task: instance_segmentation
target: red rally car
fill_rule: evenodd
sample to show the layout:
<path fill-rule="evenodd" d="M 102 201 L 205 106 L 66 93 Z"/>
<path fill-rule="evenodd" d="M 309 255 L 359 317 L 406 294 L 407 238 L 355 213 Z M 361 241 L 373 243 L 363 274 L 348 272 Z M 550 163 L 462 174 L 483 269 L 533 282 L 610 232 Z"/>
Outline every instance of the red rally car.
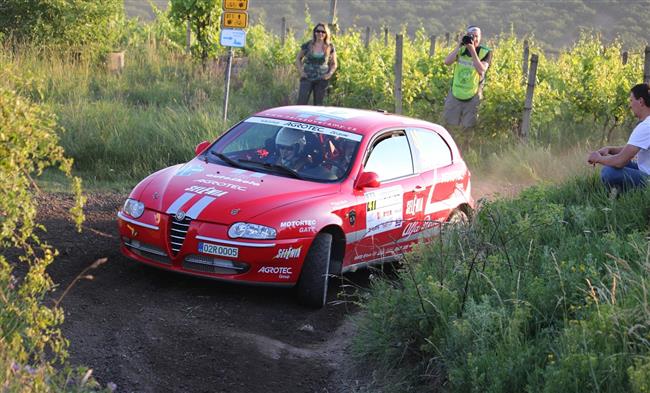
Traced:
<path fill-rule="evenodd" d="M 379 112 L 333 107 L 290 106 L 265 110 L 238 123 L 214 142 L 203 142 L 197 146 L 195 158 L 185 164 L 165 168 L 147 177 L 134 188 L 118 215 L 121 249 L 124 255 L 143 263 L 169 270 L 216 279 L 297 287 L 299 300 L 310 306 L 322 307 L 327 299 L 328 277 L 369 265 L 397 259 L 419 241 L 425 241 L 438 233 L 442 222 L 466 218 L 475 204 L 471 196 L 470 173 L 449 133 L 441 126 L 420 120 Z"/>

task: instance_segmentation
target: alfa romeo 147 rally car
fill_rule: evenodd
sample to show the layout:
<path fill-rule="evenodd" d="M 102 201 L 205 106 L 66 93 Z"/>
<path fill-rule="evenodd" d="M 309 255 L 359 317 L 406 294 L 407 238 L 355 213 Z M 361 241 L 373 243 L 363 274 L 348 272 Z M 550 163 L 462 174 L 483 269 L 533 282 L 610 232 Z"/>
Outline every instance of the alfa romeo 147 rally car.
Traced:
<path fill-rule="evenodd" d="M 473 207 L 469 171 L 449 133 L 441 126 L 420 120 L 381 112 L 331 107 L 290 106 L 265 110 L 241 121 L 213 142 L 204 141 L 196 147 L 196 156 L 185 164 L 165 168 L 147 177 L 134 188 L 118 215 L 122 254 L 143 263 L 186 274 L 239 282 L 296 286 L 299 299 L 308 306 L 321 307 L 326 303 L 328 277 L 369 265 L 397 259 L 417 242 L 429 239 L 438 233 L 442 224 L 452 217 L 466 217 Z"/>

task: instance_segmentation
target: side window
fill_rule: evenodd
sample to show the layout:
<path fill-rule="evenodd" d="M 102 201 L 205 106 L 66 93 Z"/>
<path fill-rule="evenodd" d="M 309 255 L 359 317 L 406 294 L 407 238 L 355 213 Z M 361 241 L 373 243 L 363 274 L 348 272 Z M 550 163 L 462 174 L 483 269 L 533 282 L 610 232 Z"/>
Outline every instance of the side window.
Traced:
<path fill-rule="evenodd" d="M 452 164 L 452 156 L 450 148 L 440 135 L 434 131 L 421 129 L 408 130 L 412 138 L 415 150 L 414 154 L 418 170 L 423 172 L 442 167 L 447 166 Z"/>
<path fill-rule="evenodd" d="M 365 165 L 365 171 L 371 171 L 377 173 L 380 181 L 388 180 L 413 174 L 413 166 L 412 157 L 407 138 L 403 131 L 397 133 L 393 133 L 375 143 Z"/>

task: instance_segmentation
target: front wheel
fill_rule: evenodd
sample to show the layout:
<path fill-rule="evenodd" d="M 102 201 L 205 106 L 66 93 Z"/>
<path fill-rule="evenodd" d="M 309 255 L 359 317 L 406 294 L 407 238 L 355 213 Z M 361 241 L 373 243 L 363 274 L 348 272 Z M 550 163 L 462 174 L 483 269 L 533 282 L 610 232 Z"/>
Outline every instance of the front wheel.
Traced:
<path fill-rule="evenodd" d="M 328 280 L 332 239 L 332 235 L 327 233 L 320 233 L 315 238 L 308 252 L 304 262 L 299 280 L 297 285 L 298 295 L 300 302 L 308 306 L 316 308 L 320 308 L 325 305 L 327 298 Z"/>

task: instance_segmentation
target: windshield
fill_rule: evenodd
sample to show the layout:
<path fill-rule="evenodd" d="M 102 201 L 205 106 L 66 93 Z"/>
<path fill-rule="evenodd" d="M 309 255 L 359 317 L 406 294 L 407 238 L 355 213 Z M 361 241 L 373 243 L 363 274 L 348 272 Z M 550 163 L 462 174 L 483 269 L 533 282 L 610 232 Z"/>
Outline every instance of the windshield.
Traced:
<path fill-rule="evenodd" d="M 338 181 L 346 177 L 355 159 L 362 136 L 354 133 L 298 122 L 257 117 L 252 117 L 239 124 L 218 140 L 205 154 L 206 161 L 218 159 L 228 165 L 255 171 L 261 171 L 289 177 L 322 182 Z"/>

